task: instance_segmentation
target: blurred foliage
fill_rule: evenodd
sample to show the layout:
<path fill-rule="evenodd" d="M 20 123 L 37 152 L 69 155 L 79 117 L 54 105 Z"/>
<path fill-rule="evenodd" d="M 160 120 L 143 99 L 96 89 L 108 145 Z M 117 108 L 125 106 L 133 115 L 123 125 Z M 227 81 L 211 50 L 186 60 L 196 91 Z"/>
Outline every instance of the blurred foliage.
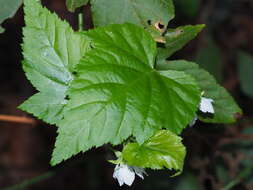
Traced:
<path fill-rule="evenodd" d="M 205 39 L 203 47 L 200 47 L 199 51 L 197 52 L 196 61 L 200 66 L 208 71 L 214 76 L 215 76 L 218 82 L 222 82 L 222 64 L 221 53 L 219 48 L 215 43 L 211 36 L 209 35 L 207 35 Z"/>
<path fill-rule="evenodd" d="M 247 95 L 253 97 L 253 83 L 252 85 L 253 79 L 253 58 L 250 54 L 243 52 L 239 52 L 238 64 L 239 70 L 239 77 L 242 91 Z"/>
<path fill-rule="evenodd" d="M 176 8 L 177 12 L 179 12 L 184 16 L 189 18 L 192 19 L 197 16 L 201 5 L 201 0 L 174 0 L 175 5 L 177 9 Z"/>

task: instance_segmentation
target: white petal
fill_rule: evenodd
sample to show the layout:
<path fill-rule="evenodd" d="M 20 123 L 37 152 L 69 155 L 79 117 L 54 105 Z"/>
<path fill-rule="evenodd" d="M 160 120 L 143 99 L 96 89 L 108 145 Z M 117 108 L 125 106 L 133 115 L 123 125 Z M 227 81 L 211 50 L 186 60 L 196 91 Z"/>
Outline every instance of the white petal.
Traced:
<path fill-rule="evenodd" d="M 132 171 L 126 164 L 125 167 L 122 168 L 119 172 L 120 172 L 120 176 L 121 176 L 123 180 L 126 185 L 131 186 L 135 178 L 135 174 L 134 171 Z"/>
<path fill-rule="evenodd" d="M 213 99 L 202 97 L 201 100 L 199 108 L 201 112 L 202 111 L 204 113 L 214 113 L 214 109 L 212 104 L 213 100 Z"/>
<path fill-rule="evenodd" d="M 136 175 L 143 179 L 144 179 L 144 174 L 147 175 L 147 174 L 143 168 L 137 167 L 132 167 Z"/>
<path fill-rule="evenodd" d="M 122 186 L 124 184 L 129 185 L 127 186 L 131 186 L 135 178 L 135 174 L 133 170 L 129 167 L 127 165 L 123 165 L 124 164 L 120 165 L 116 165 L 116 166 L 114 170 L 113 177 L 118 180 L 119 185 Z"/>

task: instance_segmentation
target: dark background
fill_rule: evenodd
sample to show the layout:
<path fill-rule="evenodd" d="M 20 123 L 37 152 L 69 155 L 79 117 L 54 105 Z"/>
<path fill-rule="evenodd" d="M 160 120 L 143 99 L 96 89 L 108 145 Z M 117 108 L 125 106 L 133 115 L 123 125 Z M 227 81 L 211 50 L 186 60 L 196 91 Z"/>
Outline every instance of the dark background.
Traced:
<path fill-rule="evenodd" d="M 188 151 L 183 175 L 170 179 L 168 171 L 147 171 L 149 175 L 143 180 L 137 179 L 131 188 L 125 186 L 120 188 L 117 183 L 112 177 L 114 166 L 106 161 L 112 157 L 106 148 L 93 149 L 83 155 L 79 155 L 68 161 L 53 168 L 49 164 L 50 156 L 53 149 L 56 133 L 56 127 L 47 125 L 40 121 L 34 119 L 34 125 L 0 121 L 0 189 L 7 189 L 11 190 L 20 189 L 44 190 L 59 189 L 64 190 L 81 189 L 90 190 L 109 189 L 114 190 L 118 189 L 173 190 L 195 190 L 199 189 L 214 190 L 224 189 L 253 190 L 253 117 L 253 59 L 251 55 L 253 51 L 253 1 L 249 0 L 175 0 L 176 8 L 176 19 L 171 22 L 169 26 L 174 27 L 187 24 L 205 23 L 207 27 L 199 36 L 183 49 L 172 57 L 176 59 L 180 58 L 197 61 L 200 65 L 214 75 L 219 82 L 228 89 L 244 111 L 244 115 L 236 124 L 222 125 L 206 124 L 199 122 L 193 127 L 185 130 L 183 134 L 186 147 Z M 24 74 L 21 65 L 22 56 L 21 52 L 23 17 L 23 12 L 20 8 L 15 17 L 4 22 L 5 33 L 0 34 L 0 114 L 16 116 L 33 117 L 17 109 L 17 106 L 35 92 L 34 88 L 30 85 Z M 42 0 L 43 4 L 51 10 L 56 12 L 62 18 L 70 22 L 73 27 L 77 29 L 77 13 L 71 13 L 67 11 L 64 0 Z M 76 11 L 83 11 L 85 15 L 85 29 L 92 28 L 92 23 L 90 16 L 89 5 Z"/>

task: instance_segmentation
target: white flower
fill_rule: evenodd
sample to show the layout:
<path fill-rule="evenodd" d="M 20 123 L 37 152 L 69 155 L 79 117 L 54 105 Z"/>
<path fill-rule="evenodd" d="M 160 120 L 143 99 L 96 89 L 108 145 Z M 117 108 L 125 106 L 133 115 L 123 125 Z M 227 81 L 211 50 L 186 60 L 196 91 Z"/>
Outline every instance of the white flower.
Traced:
<path fill-rule="evenodd" d="M 214 109 L 212 104 L 213 100 L 213 99 L 202 97 L 201 100 L 199 107 L 199 110 L 204 113 L 212 113 L 212 114 L 214 113 Z"/>
<path fill-rule="evenodd" d="M 214 100 L 209 98 L 201 97 L 201 101 L 199 106 L 199 110 L 204 113 L 211 113 L 213 114 L 215 112 L 212 104 L 214 101 Z M 189 124 L 190 127 L 194 126 L 198 118 L 197 115 L 196 115 Z"/>
<path fill-rule="evenodd" d="M 114 170 L 113 177 L 113 178 L 117 179 L 120 186 L 122 186 L 124 184 L 131 186 L 135 178 L 135 174 L 143 179 L 144 179 L 143 173 L 144 174 L 146 174 L 144 170 L 144 169 L 137 167 L 131 167 L 127 165 L 123 164 L 119 164 L 117 165 L 116 166 Z"/>

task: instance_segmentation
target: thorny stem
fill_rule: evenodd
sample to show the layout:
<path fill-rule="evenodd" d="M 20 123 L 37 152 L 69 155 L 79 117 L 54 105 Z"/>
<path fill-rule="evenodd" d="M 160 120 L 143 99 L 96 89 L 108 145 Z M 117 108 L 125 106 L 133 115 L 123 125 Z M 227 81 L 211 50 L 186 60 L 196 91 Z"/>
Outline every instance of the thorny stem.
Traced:
<path fill-rule="evenodd" d="M 30 118 L 17 116 L 3 115 L 0 114 L 0 121 L 11 122 L 23 124 L 29 124 L 33 125 L 37 123 L 36 122 L 34 119 Z"/>

